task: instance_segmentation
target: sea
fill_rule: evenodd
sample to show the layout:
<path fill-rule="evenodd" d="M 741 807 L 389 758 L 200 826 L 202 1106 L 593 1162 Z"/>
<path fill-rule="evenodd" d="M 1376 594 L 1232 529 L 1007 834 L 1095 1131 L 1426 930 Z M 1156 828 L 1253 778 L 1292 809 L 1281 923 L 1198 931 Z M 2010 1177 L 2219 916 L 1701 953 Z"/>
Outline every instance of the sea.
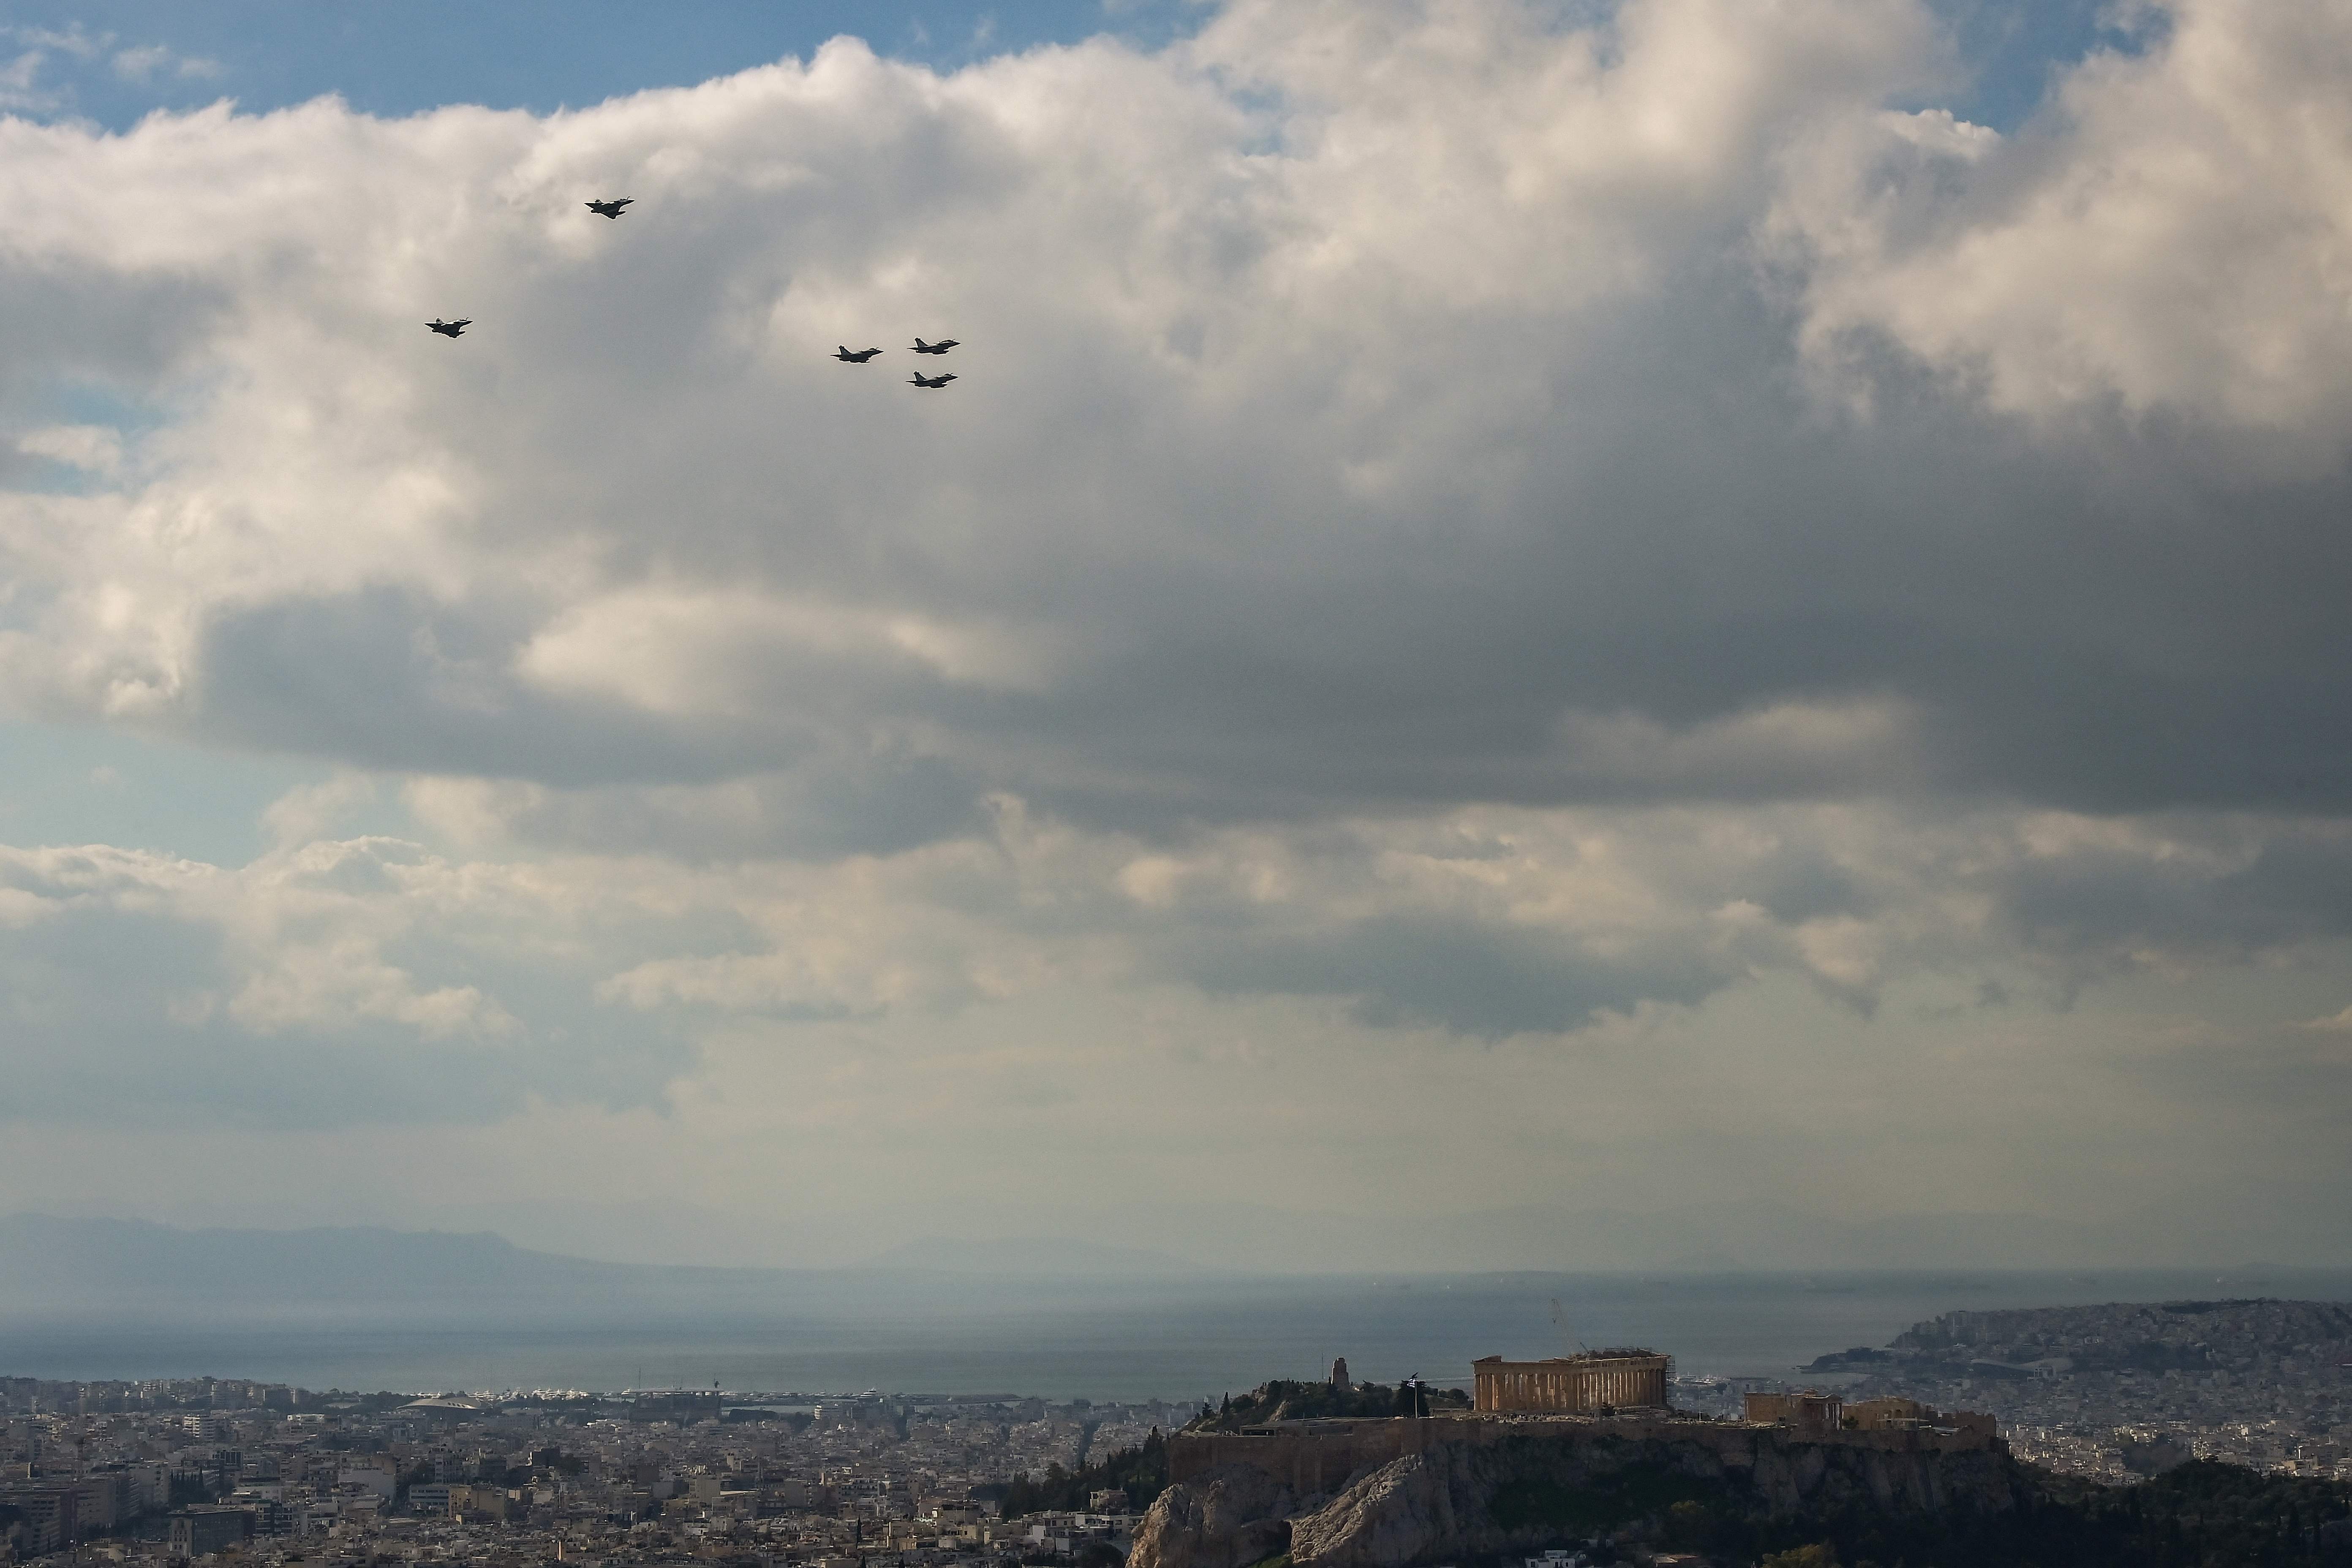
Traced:
<path fill-rule="evenodd" d="M 1466 1384 L 1475 1357 L 1537 1358 L 1585 1349 L 1639 1344 L 1672 1354 L 1682 1375 L 1785 1376 L 1825 1352 L 1885 1343 L 1906 1327 L 1951 1310 L 2113 1302 L 2273 1297 L 2352 1300 L 2352 1271 L 2256 1267 L 2228 1272 L 2173 1270 L 1663 1274 L 1510 1273 L 1118 1279 L 872 1274 L 813 1305 L 619 1322 L 440 1321 L 420 1317 L 275 1321 L 230 1312 L 193 1322 L 0 1321 L 0 1374 L 81 1380 L 220 1376 L 352 1391 L 478 1392 L 719 1387 L 736 1394 L 1006 1394 L 1104 1402 L 1213 1400 L 1275 1377 L 1319 1378 L 1342 1355 L 1358 1379 Z"/>

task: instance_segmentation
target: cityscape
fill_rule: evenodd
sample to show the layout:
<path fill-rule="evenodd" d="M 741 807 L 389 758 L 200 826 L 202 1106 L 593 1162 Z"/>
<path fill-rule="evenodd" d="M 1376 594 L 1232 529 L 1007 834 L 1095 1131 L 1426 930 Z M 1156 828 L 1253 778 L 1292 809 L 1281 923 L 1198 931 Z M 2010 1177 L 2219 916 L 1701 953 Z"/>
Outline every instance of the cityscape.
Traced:
<path fill-rule="evenodd" d="M 226 1554 L 249 1564 L 722 1563 L 742 1568 L 980 1568 L 1030 1563 L 1107 1568 L 1130 1560 L 1162 1495 L 1240 1466 L 1316 1492 L 1446 1443 L 1547 1431 L 1716 1447 L 1758 1433 L 1800 1442 L 1895 1444 L 1894 1453 L 1998 1451 L 2053 1477 L 2127 1489 L 2202 1460 L 2319 1484 L 2352 1483 L 2352 1310 L 2326 1303 L 2246 1300 L 1950 1313 L 1909 1328 L 1886 1345 L 1830 1352 L 1781 1379 L 1677 1373 L 1672 1356 L 1643 1349 L 1586 1352 L 1533 1362 L 1476 1361 L 1469 1386 L 1356 1384 L 1342 1357 L 1321 1380 L 1268 1383 L 1238 1402 L 1101 1402 L 1004 1394 L 667 1389 L 355 1393 L 211 1377 L 142 1381 L 0 1380 L 0 1561 L 167 1565 Z M 1163 1520 L 1144 1555 L 1168 1562 Z M 1654 1550 L 1629 1562 L 1685 1561 Z"/>
<path fill-rule="evenodd" d="M 878 1556 L 919 1564 L 1072 1551 L 1087 1541 L 1131 1535 L 1138 1511 L 1124 1497 L 1087 1499 L 1096 1507 L 1007 1523 L 984 1499 L 1015 1476 L 1083 1465 L 1083 1454 L 1134 1447 L 1198 1414 L 1175 1406 L 1052 1405 L 1042 1400 L 658 1392 L 603 1396 L 565 1391 L 441 1396 L 345 1395 L 211 1378 L 142 1384 L 66 1384 L 2 1379 L 9 1474 L 0 1501 L 20 1562 L 89 1540 L 98 1560 L 161 1562 L 247 1547 L 266 1561 L 368 1561 L 381 1542 L 402 1542 L 427 1560 L 650 1562 L 673 1553 L 843 1565 Z"/>

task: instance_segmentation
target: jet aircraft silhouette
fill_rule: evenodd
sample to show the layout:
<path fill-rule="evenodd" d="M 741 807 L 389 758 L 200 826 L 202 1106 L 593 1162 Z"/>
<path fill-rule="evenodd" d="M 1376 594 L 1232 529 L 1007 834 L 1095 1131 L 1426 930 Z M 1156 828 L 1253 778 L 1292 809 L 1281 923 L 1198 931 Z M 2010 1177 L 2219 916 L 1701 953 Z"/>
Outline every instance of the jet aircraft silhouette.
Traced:
<path fill-rule="evenodd" d="M 437 319 L 426 324 L 429 331 L 454 339 L 461 335 L 463 331 L 470 322 L 470 319 L 460 319 L 454 321 L 445 321 Z"/>
<path fill-rule="evenodd" d="M 845 345 L 841 345 L 834 357 L 845 363 L 864 363 L 883 351 L 878 348 L 870 348 L 861 351 L 848 351 Z"/>
<path fill-rule="evenodd" d="M 592 211 L 609 219 L 616 219 L 623 215 L 623 209 L 633 203 L 634 198 L 619 198 L 615 199 L 592 200 L 585 204 Z"/>
<path fill-rule="evenodd" d="M 944 340 L 939 342 L 927 344 L 919 336 L 913 343 L 913 352 L 919 353 L 940 355 L 959 345 L 959 340 Z"/>
<path fill-rule="evenodd" d="M 925 377 L 918 371 L 912 374 L 910 384 L 928 389 L 940 389 L 959 377 L 953 373 L 944 373 L 933 377 Z"/>

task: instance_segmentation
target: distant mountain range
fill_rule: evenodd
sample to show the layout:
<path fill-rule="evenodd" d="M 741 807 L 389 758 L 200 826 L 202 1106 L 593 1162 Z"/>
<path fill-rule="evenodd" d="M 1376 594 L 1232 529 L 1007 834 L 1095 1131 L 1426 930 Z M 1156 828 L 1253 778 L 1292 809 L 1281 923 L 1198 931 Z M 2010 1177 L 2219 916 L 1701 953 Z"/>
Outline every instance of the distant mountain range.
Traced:
<path fill-rule="evenodd" d="M 611 1263 L 524 1248 L 495 1235 L 341 1226 L 299 1229 L 185 1229 L 145 1221 L 20 1215 L 0 1218 L 0 1321 L 87 1320 L 157 1322 L 233 1317 L 240 1321 L 486 1321 L 557 1323 L 766 1321 L 796 1313 L 854 1310 L 881 1300 L 919 1310 L 969 1297 L 972 1275 L 999 1275 L 1010 1281 L 1150 1279 L 1201 1272 L 1179 1258 L 1136 1249 L 1043 1239 L 929 1241 L 894 1248 L 867 1267 L 836 1270 Z"/>
<path fill-rule="evenodd" d="M 2094 1221 L 2013 1211 L 1845 1216 L 1737 1198 L 1642 1209 L 1537 1204 L 1453 1213 L 1328 1212 L 1179 1195 L 1125 1201 L 1007 1204 L 982 1191 L 910 1201 L 749 1207 L 562 1199 L 483 1200 L 436 1210 L 426 1223 L 446 1231 L 491 1231 L 555 1253 L 686 1264 L 719 1261 L 780 1267 L 887 1267 L 980 1274 L 1038 1269 L 1082 1278 L 1172 1279 L 1182 1273 L 1301 1275 L 1513 1271 L 1715 1273 L 1868 1269 L 2227 1268 L 2256 1256 L 2303 1268 L 2352 1266 L 2352 1217 L 2325 1184 L 2281 1184 L 2254 1215 L 2153 1204 L 2142 1213 Z"/>
<path fill-rule="evenodd" d="M 583 1308 L 649 1307 L 687 1295 L 714 1305 L 774 1288 L 782 1271 L 664 1268 L 599 1262 L 525 1249 L 494 1235 L 405 1232 L 383 1228 L 184 1229 L 143 1221 L 18 1215 L 0 1220 L 0 1317 L 22 1320 L 75 1316 L 139 1321 L 228 1313 L 242 1318 L 403 1315 L 449 1309 L 573 1316 Z"/>
<path fill-rule="evenodd" d="M 930 1270 L 966 1275 L 1026 1274 L 1062 1277 L 1187 1277 L 1208 1273 L 1198 1264 L 1167 1252 L 1077 1240 L 1034 1237 L 983 1240 L 966 1237 L 929 1237 L 890 1248 L 871 1260 L 875 1268 Z"/>
<path fill-rule="evenodd" d="M 1166 1204 L 1097 1214 L 1028 1216 L 1065 1234 L 989 1237 L 973 1226 L 888 1246 L 892 1226 L 876 1226 L 877 1249 L 849 1268 L 718 1267 L 604 1261 L 519 1246 L 493 1233 L 379 1228 L 193 1229 L 136 1220 L 17 1215 L 0 1219 L 0 1322 L 452 1322 L 536 1325 L 773 1323 L 795 1318 L 1030 1310 L 1173 1297 L 1217 1300 L 1234 1280 L 1336 1276 L 1627 1274 L 2133 1268 L 2128 1247 L 2086 1226 L 2021 1215 L 1949 1214 L 1846 1224 L 1759 1205 L 1720 1205 L 1645 1214 L 1529 1207 L 1456 1215 L 1333 1216 L 1244 1205 Z M 728 1242 L 789 1247 L 789 1221 L 764 1237 L 757 1226 L 706 1226 L 708 1256 Z M 2213 1245 L 2207 1258 L 2242 1258 L 2265 1238 L 2243 1235 Z M 2278 1249 L 2303 1268 L 2326 1267 L 2333 1257 Z M 601 1233 L 625 1246 L 629 1226 Z M 1143 1243 L 1072 1238 L 1068 1231 Z M 931 1215 L 932 1224 L 953 1226 L 960 1216 Z"/>

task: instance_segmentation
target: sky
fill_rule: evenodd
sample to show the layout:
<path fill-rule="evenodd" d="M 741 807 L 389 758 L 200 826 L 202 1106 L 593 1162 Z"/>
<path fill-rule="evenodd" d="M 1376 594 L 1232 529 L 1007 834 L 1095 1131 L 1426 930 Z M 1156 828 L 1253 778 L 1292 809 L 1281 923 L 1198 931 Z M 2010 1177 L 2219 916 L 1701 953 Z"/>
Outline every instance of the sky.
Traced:
<path fill-rule="evenodd" d="M 2346 741 L 2352 499 L 2352 3 L 1927 4 L 1920 0 L 1071 0 L 1037 4 L 117 4 L 0 8 L 0 1209 L 211 1224 L 493 1228 L 522 1243 L 629 1260 L 845 1264 L 931 1237 L 1074 1238 L 1259 1268 L 2352 1263 L 2352 752 Z"/>

